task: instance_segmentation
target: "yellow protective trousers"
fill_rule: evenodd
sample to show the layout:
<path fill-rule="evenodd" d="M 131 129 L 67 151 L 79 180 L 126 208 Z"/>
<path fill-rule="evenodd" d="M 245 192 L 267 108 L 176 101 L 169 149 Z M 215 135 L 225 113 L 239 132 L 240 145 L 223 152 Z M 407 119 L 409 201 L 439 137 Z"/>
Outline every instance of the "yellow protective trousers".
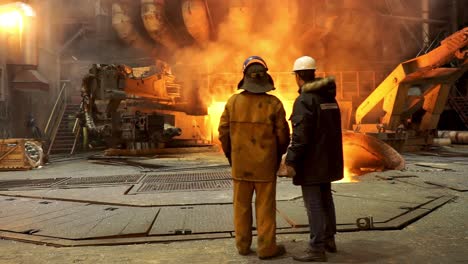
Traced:
<path fill-rule="evenodd" d="M 276 253 L 277 249 L 276 238 L 276 181 L 270 182 L 257 182 L 233 180 L 234 188 L 233 202 L 234 208 L 234 223 L 236 246 L 239 252 L 245 252 L 249 250 L 252 242 L 252 202 L 254 191 L 256 195 L 255 204 L 256 220 L 258 237 L 257 248 L 257 255 L 260 257 L 270 256 Z"/>

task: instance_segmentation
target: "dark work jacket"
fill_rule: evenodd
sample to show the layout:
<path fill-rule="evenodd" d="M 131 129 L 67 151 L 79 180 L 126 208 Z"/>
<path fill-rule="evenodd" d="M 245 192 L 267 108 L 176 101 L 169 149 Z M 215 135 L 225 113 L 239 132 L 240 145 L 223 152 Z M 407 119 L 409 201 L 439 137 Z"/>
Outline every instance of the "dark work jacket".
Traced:
<path fill-rule="evenodd" d="M 312 82 L 305 83 L 300 90 L 300 94 L 295 101 L 293 108 L 293 112 L 290 119 L 292 123 L 293 131 L 292 140 L 287 152 L 286 160 L 286 164 L 293 167 L 297 171 L 292 181 L 296 185 L 306 185 L 332 182 L 343 178 L 343 156 L 340 112 L 339 107 L 335 98 L 336 94 L 336 87 L 333 76 L 328 78 L 316 79 Z"/>

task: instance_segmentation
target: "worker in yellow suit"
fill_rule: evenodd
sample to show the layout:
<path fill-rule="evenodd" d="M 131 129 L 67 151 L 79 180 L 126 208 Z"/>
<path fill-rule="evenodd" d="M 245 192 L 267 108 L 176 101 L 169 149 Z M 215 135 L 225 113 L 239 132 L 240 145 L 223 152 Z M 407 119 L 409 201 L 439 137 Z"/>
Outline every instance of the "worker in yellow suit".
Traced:
<path fill-rule="evenodd" d="M 221 118 L 219 128 L 219 136 L 223 150 L 232 168 L 232 173 L 234 188 L 233 202 L 234 208 L 234 224 L 237 250 L 242 255 L 247 255 L 252 252 L 250 248 L 252 240 L 252 200 L 254 191 L 256 195 L 255 204 L 257 229 L 258 235 L 257 254 L 260 259 L 267 259 L 283 255 L 286 251 L 284 246 L 276 244 L 276 173 L 279 167 L 282 155 L 287 149 L 290 139 L 289 127 L 285 117 L 285 111 L 281 102 L 277 97 L 266 93 L 275 89 L 272 78 L 267 72 L 268 68 L 264 60 L 257 56 L 251 56 L 244 63 L 244 76 L 237 88 L 245 90 L 229 98 Z"/>

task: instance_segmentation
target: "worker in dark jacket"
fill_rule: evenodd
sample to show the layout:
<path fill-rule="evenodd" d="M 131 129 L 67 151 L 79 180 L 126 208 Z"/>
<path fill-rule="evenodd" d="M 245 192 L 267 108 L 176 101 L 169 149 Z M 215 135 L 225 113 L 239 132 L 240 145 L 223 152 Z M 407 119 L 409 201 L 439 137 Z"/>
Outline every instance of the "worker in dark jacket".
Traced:
<path fill-rule="evenodd" d="M 234 211 L 234 224 L 236 244 L 239 254 L 246 255 L 251 252 L 252 232 L 252 199 L 255 191 L 255 206 L 257 229 L 257 254 L 260 259 L 266 259 L 276 257 L 285 254 L 285 247 L 276 243 L 276 173 L 279 167 L 282 155 L 286 152 L 290 139 L 289 128 L 285 115 L 285 111 L 280 100 L 276 97 L 266 93 L 274 89 L 272 77 L 267 73 L 268 68 L 264 60 L 257 56 L 251 56 L 244 63 L 244 75 L 238 86 L 243 92 L 231 96 L 226 105 L 219 124 L 219 137 L 224 152 L 232 167 L 232 173 L 234 189 L 233 199 Z"/>
<path fill-rule="evenodd" d="M 292 140 L 287 152 L 286 162 L 288 174 L 293 177 L 293 184 L 301 186 L 305 205 L 309 219 L 310 233 L 309 248 L 304 255 L 293 257 L 299 261 L 326 261 L 326 255 L 325 251 L 336 252 L 336 246 L 334 236 L 336 232 L 336 221 L 334 205 L 331 190 L 331 182 L 343 179 L 343 158 L 340 109 L 335 99 L 336 87 L 333 77 L 323 78 L 315 78 L 315 71 L 316 67 L 314 58 L 304 56 L 295 61 L 294 70 L 300 94 L 295 101 L 291 118 L 293 130 Z"/>

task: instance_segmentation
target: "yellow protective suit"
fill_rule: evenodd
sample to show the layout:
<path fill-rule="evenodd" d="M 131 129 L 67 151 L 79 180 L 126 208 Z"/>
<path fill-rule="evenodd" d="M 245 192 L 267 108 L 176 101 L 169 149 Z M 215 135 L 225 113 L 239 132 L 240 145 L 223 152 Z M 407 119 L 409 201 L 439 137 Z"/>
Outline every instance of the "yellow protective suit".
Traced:
<path fill-rule="evenodd" d="M 258 237 L 258 247 L 257 254 L 261 257 L 267 257 L 275 254 L 277 250 L 276 239 L 276 203 L 275 199 L 276 191 L 276 173 L 279 167 L 282 155 L 286 151 L 290 137 L 288 124 L 285 117 L 285 112 L 281 101 L 273 95 L 252 93 L 246 91 L 233 95 L 228 101 L 220 121 L 219 134 L 223 149 L 232 166 L 232 176 L 234 180 L 234 225 L 236 236 L 236 247 L 241 254 L 246 252 L 250 249 L 252 237 L 252 196 L 255 191 L 256 197 L 255 206 Z"/>

